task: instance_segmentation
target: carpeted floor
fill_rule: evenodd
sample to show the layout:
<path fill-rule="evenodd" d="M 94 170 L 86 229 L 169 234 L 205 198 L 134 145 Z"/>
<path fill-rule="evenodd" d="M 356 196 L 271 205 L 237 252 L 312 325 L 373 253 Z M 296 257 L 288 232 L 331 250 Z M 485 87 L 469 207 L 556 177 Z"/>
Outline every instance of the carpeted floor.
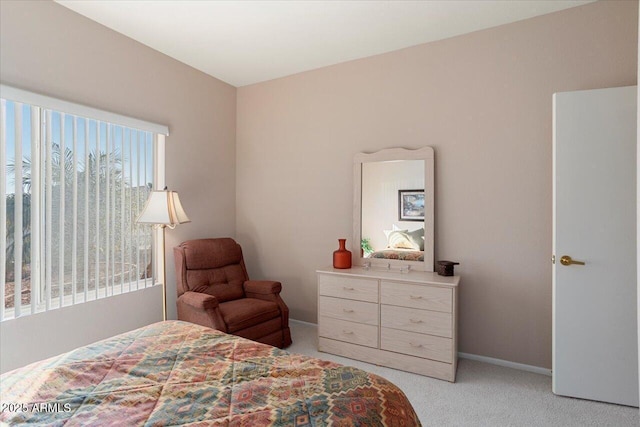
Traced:
<path fill-rule="evenodd" d="M 287 350 L 294 353 L 299 353 L 356 367 L 379 375 L 391 381 L 402 389 L 414 406 L 423 426 L 525 426 L 529 427 L 538 426 L 604 426 L 619 427 L 640 425 L 640 414 L 637 408 L 628 407 L 557 396 L 551 392 L 551 377 L 464 359 L 459 360 L 456 383 L 451 383 L 405 372 L 377 366 L 316 351 L 317 326 L 302 322 L 290 321 L 293 343 Z"/>

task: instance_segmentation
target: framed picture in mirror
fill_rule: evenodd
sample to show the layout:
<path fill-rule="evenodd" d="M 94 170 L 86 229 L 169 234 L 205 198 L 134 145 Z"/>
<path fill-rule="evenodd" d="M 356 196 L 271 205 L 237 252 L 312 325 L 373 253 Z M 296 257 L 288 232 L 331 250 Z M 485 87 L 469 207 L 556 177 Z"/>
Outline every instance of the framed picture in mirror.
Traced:
<path fill-rule="evenodd" d="M 398 190 L 398 221 L 424 221 L 425 215 L 425 194 L 424 190 Z"/>

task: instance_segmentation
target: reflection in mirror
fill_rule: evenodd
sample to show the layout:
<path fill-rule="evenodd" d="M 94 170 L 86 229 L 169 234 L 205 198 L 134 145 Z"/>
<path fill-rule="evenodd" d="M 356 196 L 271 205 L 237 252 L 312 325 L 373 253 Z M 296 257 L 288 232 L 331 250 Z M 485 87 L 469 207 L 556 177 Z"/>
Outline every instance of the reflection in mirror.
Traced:
<path fill-rule="evenodd" d="M 354 205 L 354 255 L 356 255 L 356 264 L 395 268 L 405 271 L 410 267 L 418 270 L 433 271 L 433 150 L 429 147 L 417 150 L 390 149 L 371 154 L 357 154 L 355 161 L 355 182 L 356 186 Z M 356 250 L 356 242 L 361 244 Z"/>
<path fill-rule="evenodd" d="M 422 261 L 424 248 L 424 160 L 405 160 L 401 161 L 371 162 L 362 165 L 362 218 L 361 231 L 362 239 L 365 243 L 364 257 L 384 258 L 387 253 L 391 257 L 394 253 L 399 257 L 416 261 Z"/>

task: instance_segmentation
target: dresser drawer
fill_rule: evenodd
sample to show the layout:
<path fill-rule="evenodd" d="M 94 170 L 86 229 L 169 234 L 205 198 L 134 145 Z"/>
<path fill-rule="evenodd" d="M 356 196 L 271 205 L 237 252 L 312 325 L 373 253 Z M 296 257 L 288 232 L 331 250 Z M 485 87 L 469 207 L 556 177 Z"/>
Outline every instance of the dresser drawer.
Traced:
<path fill-rule="evenodd" d="M 382 305 L 381 310 L 381 326 L 396 329 L 415 332 L 425 334 L 435 335 L 447 338 L 452 338 L 453 325 L 452 320 L 452 314 L 448 313 L 402 307 L 386 305 Z"/>
<path fill-rule="evenodd" d="M 378 301 L 378 281 L 374 279 L 365 279 L 344 277 L 342 276 L 320 274 L 318 277 L 319 293 L 321 295 L 377 303 Z"/>
<path fill-rule="evenodd" d="M 320 316 L 318 329 L 320 336 L 333 339 L 352 343 L 376 348 L 378 345 L 378 327 L 376 326 L 346 321 Z"/>
<path fill-rule="evenodd" d="M 448 288 L 385 281 L 381 281 L 381 302 L 385 304 L 451 313 L 452 311 L 452 289 Z"/>
<path fill-rule="evenodd" d="M 350 300 L 324 296 L 319 296 L 319 314 L 322 316 L 372 325 L 379 325 L 378 304 L 374 303 Z"/>
<path fill-rule="evenodd" d="M 385 350 L 426 358 L 448 363 L 452 363 L 453 356 L 452 351 L 453 347 L 451 339 L 387 328 L 382 327 L 381 330 L 381 348 Z"/>

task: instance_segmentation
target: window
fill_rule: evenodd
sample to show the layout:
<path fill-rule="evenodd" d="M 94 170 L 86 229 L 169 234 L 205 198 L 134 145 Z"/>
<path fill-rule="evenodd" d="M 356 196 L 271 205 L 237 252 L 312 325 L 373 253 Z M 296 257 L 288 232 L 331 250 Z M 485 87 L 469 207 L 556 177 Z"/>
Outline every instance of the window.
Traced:
<path fill-rule="evenodd" d="M 152 189 L 163 184 L 163 154 L 165 127 L 38 95 L 1 85 L 0 144 L 0 212 L 3 216 L 0 227 L 0 251 L 6 255 L 0 265 L 0 319 L 3 320 L 132 291 L 153 285 L 158 261 L 153 250 L 156 234 L 149 225 L 138 225 L 135 221 Z"/>

